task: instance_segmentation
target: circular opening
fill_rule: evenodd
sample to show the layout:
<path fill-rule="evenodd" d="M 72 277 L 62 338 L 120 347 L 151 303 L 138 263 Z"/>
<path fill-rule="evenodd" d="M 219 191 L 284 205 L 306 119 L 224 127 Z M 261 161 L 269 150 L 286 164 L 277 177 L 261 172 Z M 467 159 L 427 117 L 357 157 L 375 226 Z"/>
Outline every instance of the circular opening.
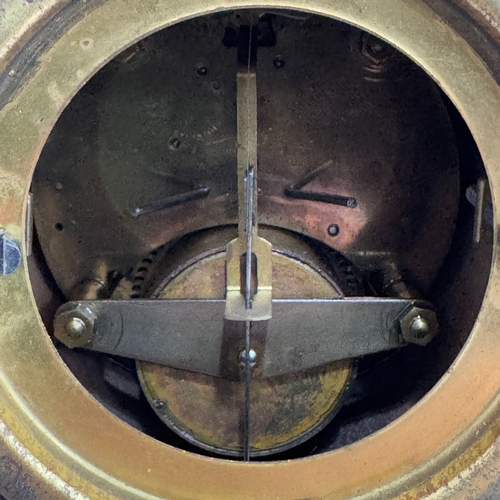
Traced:
<path fill-rule="evenodd" d="M 497 265 L 494 259 L 489 284 L 482 307 L 466 346 L 446 374 L 421 402 L 384 429 L 352 445 L 309 459 L 285 461 L 273 464 L 238 464 L 233 461 L 207 459 L 193 453 L 184 453 L 153 439 L 123 423 L 99 405 L 68 372 L 42 328 L 35 310 L 30 307 L 20 319 L 18 311 L 27 304 L 34 304 L 27 272 L 13 273 L 5 281 L 1 336 L 3 359 L 1 391 L 11 411 L 2 414 L 7 426 L 15 429 L 19 440 L 48 467 L 73 486 L 92 496 L 98 482 L 118 498 L 129 495 L 140 498 L 150 494 L 172 497 L 187 496 L 201 498 L 225 495 L 260 498 L 264 495 L 290 498 L 315 496 L 319 498 L 336 496 L 346 498 L 366 493 L 394 495 L 420 484 L 411 494 L 433 491 L 484 452 L 497 434 L 495 419 L 498 415 L 497 384 L 496 297 Z M 140 3 L 144 23 L 138 24 L 135 12 L 121 9 L 114 0 L 109 0 L 80 21 L 63 40 L 55 42 L 46 58 L 2 115 L 6 133 L 1 136 L 5 170 L 13 173 L 5 181 L 12 194 L 4 203 L 8 236 L 21 241 L 24 227 L 23 205 L 32 167 L 30 160 L 38 157 L 41 140 L 47 137 L 50 125 L 83 81 L 130 40 L 195 14 L 196 7 L 180 2 L 173 11 L 171 2 Z M 496 136 L 499 102 L 498 87 L 482 62 L 469 48 L 466 42 L 422 4 L 416 8 L 391 0 L 383 0 L 375 9 L 359 10 L 357 4 L 339 2 L 328 6 L 311 4 L 311 9 L 362 26 L 392 42 L 419 63 L 436 78 L 463 114 L 475 137 L 486 165 L 493 194 L 498 190 Z M 22 142 L 9 140 L 20 130 L 32 130 L 35 123 L 38 134 L 25 134 Z M 43 447 L 33 445 L 33 431 L 46 437 Z M 97 41 L 91 50 L 83 49 L 82 38 Z M 115 27 L 112 37 L 108 37 L 110 20 Z M 44 126 L 36 118 L 45 115 Z M 195 484 L 189 479 L 195 474 L 198 480 Z M 421 44 L 423 33 L 428 43 Z"/>
<path fill-rule="evenodd" d="M 359 297 L 423 302 L 436 314 L 440 332 L 429 342 L 404 342 L 330 363 L 312 372 L 301 370 L 264 388 L 256 383 L 253 422 L 266 415 L 261 426 L 254 430 L 253 460 L 301 458 L 345 447 L 385 427 L 415 405 L 449 369 L 465 342 L 477 317 L 490 271 L 493 235 L 493 211 L 488 181 L 477 147 L 460 114 L 436 84 L 418 67 L 386 42 L 347 24 L 318 16 L 286 11 L 242 10 L 196 18 L 155 33 L 132 46 L 100 70 L 75 96 L 55 126 L 38 162 L 31 185 L 36 235 L 30 269 L 34 293 L 50 335 L 56 309 L 66 302 L 152 299 L 225 299 L 227 244 L 238 235 L 238 139 L 243 127 L 237 104 L 244 92 L 237 84 L 237 74 L 254 74 L 257 80 L 258 219 L 260 232 L 273 244 L 273 285 L 283 299 Z M 146 363 L 151 353 L 127 357 L 67 345 L 54 338 L 59 354 L 90 393 L 114 414 L 137 429 L 165 443 L 197 453 L 241 458 L 244 446 L 244 402 L 231 387 L 245 387 L 245 380 L 218 378 Z M 210 435 L 216 426 L 237 437 L 235 443 Z M 206 388 L 228 391 L 231 397 L 216 397 Z M 401 337 L 401 314 L 391 319 Z M 359 311 L 352 310 L 345 318 L 352 323 Z M 138 330 L 132 344 L 140 345 L 142 332 Z M 306 278 L 296 281 L 306 267 Z M 325 397 L 324 407 L 315 401 Z"/>

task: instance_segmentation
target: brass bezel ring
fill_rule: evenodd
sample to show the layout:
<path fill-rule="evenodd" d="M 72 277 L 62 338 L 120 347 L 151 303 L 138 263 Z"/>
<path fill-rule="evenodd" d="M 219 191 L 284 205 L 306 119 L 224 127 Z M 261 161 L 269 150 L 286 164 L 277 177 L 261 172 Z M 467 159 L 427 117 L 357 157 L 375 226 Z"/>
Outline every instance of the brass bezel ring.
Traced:
<path fill-rule="evenodd" d="M 184 452 L 154 440 L 123 423 L 95 401 L 70 372 L 57 353 L 42 324 L 31 289 L 26 260 L 15 273 L 0 278 L 0 451 L 31 474 L 33 498 L 169 499 L 322 499 L 417 498 L 441 487 L 484 453 L 500 433 L 500 337 L 496 331 L 500 318 L 500 259 L 495 245 L 489 283 L 479 315 L 467 343 L 449 371 L 429 393 L 407 413 L 382 430 L 350 446 L 315 457 L 286 462 L 248 464 L 207 458 Z M 64 107 L 90 77 L 121 50 L 151 33 L 185 19 L 215 11 L 251 7 L 272 7 L 307 11 L 341 20 L 378 35 L 412 58 L 436 80 L 464 117 L 479 147 L 488 174 L 494 202 L 495 221 L 500 217 L 500 206 L 495 202 L 500 192 L 500 88 L 483 61 L 466 42 L 422 0 L 309 0 L 227 0 L 223 3 L 210 0 L 109 0 L 97 3 L 40 52 L 34 68 L 24 76 L 0 114 L 0 226 L 26 250 L 23 238 L 27 195 L 33 171 L 45 141 Z M 20 5 L 18 15 L 7 16 L 8 26 L 22 26 L 18 41 L 38 22 L 69 3 L 62 0 L 51 0 L 41 7 L 16 0 L 8 3 Z M 8 30 L 0 31 L 6 41 L 0 45 L 0 69 L 20 46 L 10 41 Z"/>

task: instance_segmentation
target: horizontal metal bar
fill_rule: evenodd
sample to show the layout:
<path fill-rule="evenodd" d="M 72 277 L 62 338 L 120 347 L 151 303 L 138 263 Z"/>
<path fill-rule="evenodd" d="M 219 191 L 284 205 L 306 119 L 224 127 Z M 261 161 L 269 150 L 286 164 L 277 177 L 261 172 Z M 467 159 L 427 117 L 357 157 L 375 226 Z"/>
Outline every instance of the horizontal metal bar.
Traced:
<path fill-rule="evenodd" d="M 349 208 L 356 208 L 358 204 L 357 198 L 340 195 L 327 193 L 308 191 L 287 187 L 284 192 L 285 196 L 289 198 L 306 200 L 348 207 Z"/>
<path fill-rule="evenodd" d="M 132 300 L 128 301 L 92 301 L 68 302 L 57 311 L 55 322 L 55 335 L 69 347 L 79 347 L 151 362 L 176 368 L 218 376 L 227 376 L 238 362 L 237 355 L 241 346 L 241 336 L 238 329 L 239 323 L 224 320 L 225 300 Z M 256 374 L 272 376 L 301 371 L 345 358 L 354 358 L 368 354 L 400 347 L 412 338 L 400 331 L 402 325 L 411 325 L 412 317 L 430 316 L 429 324 L 437 324 L 434 312 L 425 303 L 401 299 L 361 298 L 313 300 L 272 300 L 273 318 L 260 327 L 260 334 L 255 336 L 255 348 L 258 356 Z M 433 326 L 424 339 L 416 339 L 417 343 L 427 343 L 438 330 Z"/>
<path fill-rule="evenodd" d="M 219 375 L 222 336 L 224 324 L 225 300 L 125 300 L 116 301 L 83 301 L 66 303 L 56 312 L 55 327 L 55 336 L 70 347 L 83 347 L 87 349 L 160 364 L 196 372 Z M 86 331 L 75 337 L 68 334 L 67 324 L 74 318 L 79 318 L 85 323 Z"/>
<path fill-rule="evenodd" d="M 139 216 L 164 210 L 170 208 L 192 201 L 204 198 L 210 193 L 210 188 L 206 187 L 203 187 L 198 189 L 172 196 L 168 198 L 151 203 L 142 207 L 138 207 L 130 211 L 131 214 L 134 218 Z"/>
<path fill-rule="evenodd" d="M 301 300 L 280 300 L 277 305 L 273 300 L 273 319 L 269 322 L 265 345 L 265 351 L 263 361 L 263 371 L 266 376 L 282 375 L 290 372 L 303 370 L 342 359 L 352 358 L 400 347 L 405 344 L 398 332 L 398 320 L 405 311 L 413 307 L 413 301 L 394 299 L 380 299 L 353 298 L 349 299 Z"/>

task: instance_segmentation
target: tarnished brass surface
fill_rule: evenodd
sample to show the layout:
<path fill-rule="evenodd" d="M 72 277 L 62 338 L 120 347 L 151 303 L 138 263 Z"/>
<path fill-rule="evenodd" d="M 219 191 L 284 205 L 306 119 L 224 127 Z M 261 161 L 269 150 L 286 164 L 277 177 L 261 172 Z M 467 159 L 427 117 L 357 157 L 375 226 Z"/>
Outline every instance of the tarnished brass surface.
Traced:
<path fill-rule="evenodd" d="M 370 56 L 369 47 L 376 39 L 359 30 L 318 16 L 298 15 L 306 22 L 276 15 L 273 20 L 277 46 L 259 48 L 255 71 L 257 75 L 259 223 L 299 232 L 329 245 L 363 268 L 373 253 L 382 252 L 409 276 L 420 293 L 427 292 L 449 249 L 459 197 L 459 168 L 453 131 L 442 96 L 432 81 L 397 50 L 388 47 L 380 59 Z M 238 223 L 237 157 L 242 157 L 242 147 L 237 148 L 237 49 L 224 46 L 220 39 L 241 11 L 193 19 L 159 32 L 131 47 L 136 55 L 125 64 L 121 55 L 104 68 L 70 104 L 57 123 L 41 155 L 33 177 L 34 213 L 39 239 L 46 260 L 59 287 L 68 298 L 77 298 L 79 282 L 95 278 L 96 262 L 102 260 L 110 270 L 126 271 L 154 248 L 189 233 L 213 226 Z M 133 218 L 133 209 L 184 194 L 197 188 L 209 190 L 209 195 L 153 213 Z M 285 194 L 294 186 L 296 193 L 355 196 L 357 206 L 350 207 L 295 198 Z M 287 64 L 278 70 L 272 62 L 276 54 L 282 54 Z M 195 70 L 201 59 L 209 70 L 201 78 Z M 333 222 L 340 228 L 334 238 L 327 230 Z M 256 20 L 261 11 L 251 10 Z M 236 27 L 248 21 L 239 18 Z M 414 196 L 416 190 L 427 195 Z"/>
<path fill-rule="evenodd" d="M 32 2 L 19 2 L 15 0 L 4 0 L 1 5 L 0 18 L 0 71 L 4 70 L 16 54 L 23 46 L 44 23 L 69 3 L 69 0 L 49 0 L 36 4 Z"/>
<path fill-rule="evenodd" d="M 40 321 L 30 288 L 26 265 L 10 276 L 1 279 L 0 298 L 0 417 L 7 430 L 2 433 L 2 444 L 31 471 L 37 498 L 143 499 L 148 498 L 205 499 L 391 498 L 422 498 L 444 485 L 485 452 L 499 434 L 500 341 L 498 336 L 500 285 L 498 252 L 495 248 L 490 281 L 481 312 L 470 338 L 454 365 L 436 387 L 413 409 L 385 429 L 349 447 L 314 458 L 269 464 L 246 464 L 202 458 L 161 444 L 135 431 L 104 410 L 74 379 L 57 354 Z M 110 0 L 87 15 L 40 58 L 38 71 L 25 81 L 10 104 L 0 111 L 0 223 L 11 236 L 22 241 L 25 203 L 30 177 L 42 146 L 62 108 L 90 75 L 128 44 L 146 34 L 188 17 L 222 8 L 221 4 L 198 0 L 187 2 L 172 0 Z M 488 172 L 494 201 L 500 193 L 500 93 L 497 83 L 467 43 L 422 2 L 401 0 L 314 0 L 306 4 L 297 0 L 277 2 L 261 0 L 258 5 L 302 9 L 342 19 L 381 36 L 415 60 L 439 82 L 466 120 L 478 144 Z M 258 4 L 252 1 L 227 0 L 223 8 L 245 7 Z M 500 214 L 500 206 L 494 205 L 495 221 Z M 21 4 L 8 2 L 9 9 Z"/>
<path fill-rule="evenodd" d="M 227 454 L 242 454 L 242 421 L 245 397 L 244 386 L 240 380 L 229 380 L 175 369 L 150 363 L 137 362 L 138 370 L 143 389 L 153 407 L 163 421 L 187 439 L 205 448 Z M 285 450 L 306 439 L 319 430 L 332 418 L 338 407 L 352 370 L 350 360 L 343 360 L 324 367 L 290 375 L 253 380 L 251 386 L 251 411 L 250 444 L 252 456 Z M 222 299 L 225 295 L 226 261 L 225 252 L 218 252 L 190 264 L 154 295 L 167 299 L 190 298 Z M 307 264 L 274 251 L 273 256 L 273 298 L 334 298 L 340 296 L 332 283 Z M 224 354 L 227 363 L 237 364 L 238 353 L 229 351 Z M 166 261 L 171 260 L 167 252 Z M 309 335 L 306 330 L 301 335 Z"/>
<path fill-rule="evenodd" d="M 497 0 L 457 0 L 457 4 L 461 6 L 466 11 L 483 26 L 485 30 L 498 40 L 500 40 L 500 2 Z"/>

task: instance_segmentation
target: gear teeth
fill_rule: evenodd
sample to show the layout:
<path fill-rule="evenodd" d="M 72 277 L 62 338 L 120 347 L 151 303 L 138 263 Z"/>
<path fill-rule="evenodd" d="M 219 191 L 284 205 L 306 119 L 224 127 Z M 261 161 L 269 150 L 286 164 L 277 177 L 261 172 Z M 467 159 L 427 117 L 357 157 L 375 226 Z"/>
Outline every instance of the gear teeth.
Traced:
<path fill-rule="evenodd" d="M 137 299 L 143 297 L 148 283 L 148 278 L 150 275 L 151 268 L 156 261 L 164 246 L 161 246 L 151 252 L 138 263 L 132 274 L 132 291 L 130 295 L 130 299 Z"/>

